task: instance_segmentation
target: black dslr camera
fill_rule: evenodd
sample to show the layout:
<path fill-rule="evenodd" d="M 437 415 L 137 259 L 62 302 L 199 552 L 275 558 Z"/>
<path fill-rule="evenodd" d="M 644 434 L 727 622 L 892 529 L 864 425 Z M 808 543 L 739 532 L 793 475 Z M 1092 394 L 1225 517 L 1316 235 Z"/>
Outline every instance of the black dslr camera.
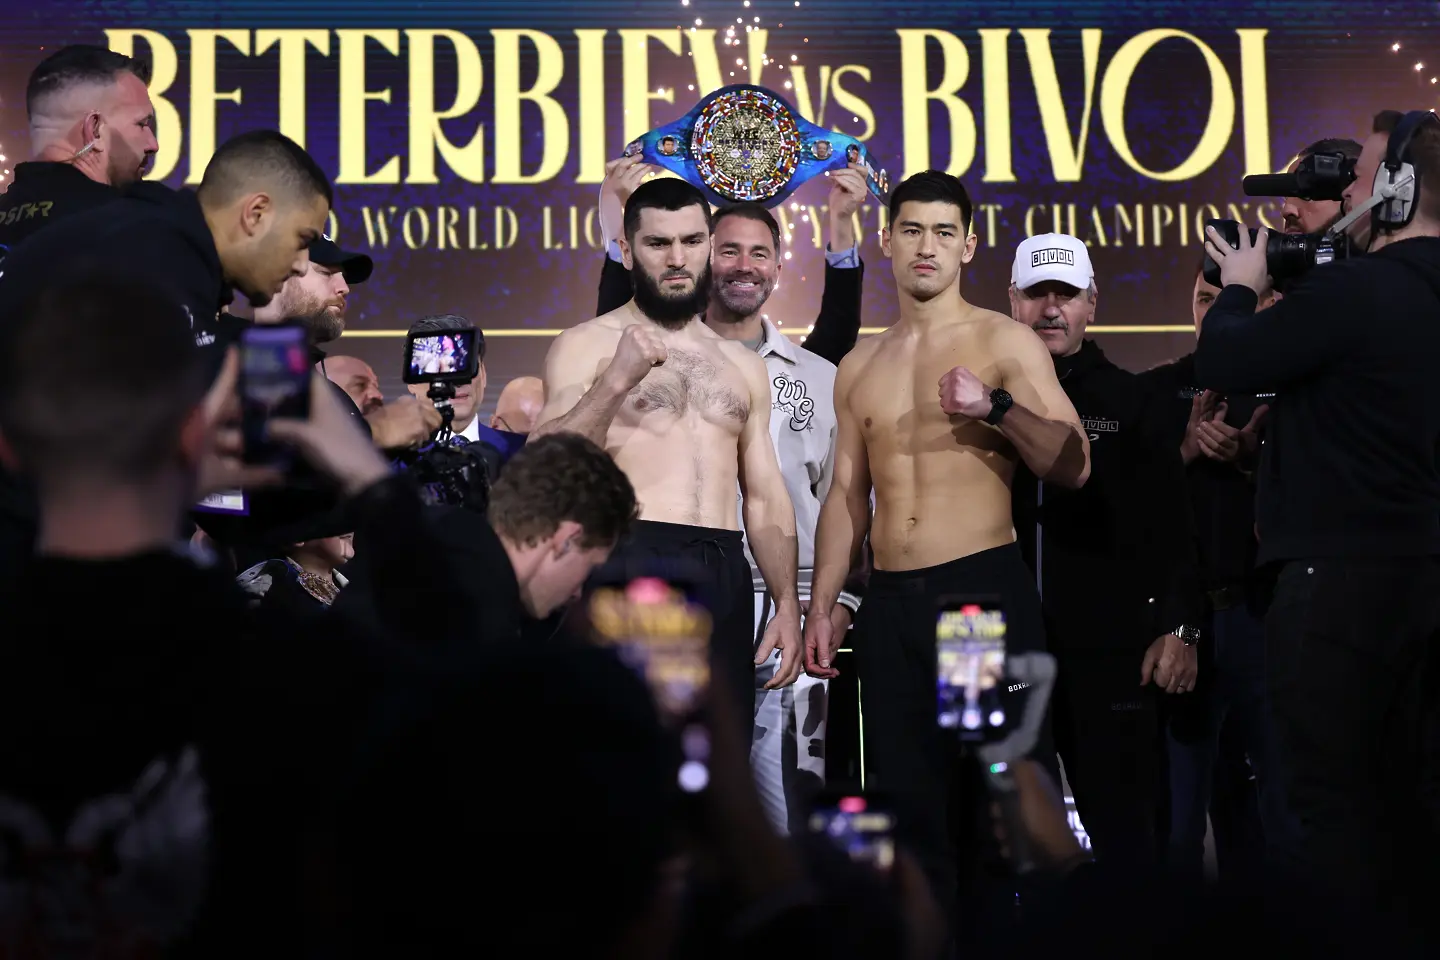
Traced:
<path fill-rule="evenodd" d="M 1242 182 L 1244 194 L 1254 197 L 1290 197 L 1306 200 L 1340 201 L 1346 188 L 1355 180 L 1355 160 L 1340 153 L 1315 153 L 1303 158 L 1292 173 L 1246 176 Z M 1266 246 L 1267 269 L 1279 290 L 1316 266 L 1349 256 L 1351 252 L 1346 235 L 1334 236 L 1326 232 L 1307 234 L 1285 234 L 1270 230 Z M 1214 227 L 1232 247 L 1238 247 L 1240 224 L 1233 220 L 1209 220 L 1207 226 Z M 1220 286 L 1219 266 L 1207 254 L 1204 260 L 1203 273 L 1205 281 L 1213 286 Z M 1252 245 L 1256 240 L 1257 230 L 1250 229 L 1249 234 Z"/>
<path fill-rule="evenodd" d="M 489 505 L 490 469 L 479 444 L 452 443 L 453 402 L 457 384 L 469 383 L 478 376 L 480 331 L 472 327 L 427 331 L 410 337 L 405 348 L 403 378 L 407 384 L 429 383 L 427 395 L 443 418 L 442 427 L 429 443 L 400 459 L 398 466 L 414 477 L 424 501 L 433 505 L 460 506 L 483 514 Z"/>

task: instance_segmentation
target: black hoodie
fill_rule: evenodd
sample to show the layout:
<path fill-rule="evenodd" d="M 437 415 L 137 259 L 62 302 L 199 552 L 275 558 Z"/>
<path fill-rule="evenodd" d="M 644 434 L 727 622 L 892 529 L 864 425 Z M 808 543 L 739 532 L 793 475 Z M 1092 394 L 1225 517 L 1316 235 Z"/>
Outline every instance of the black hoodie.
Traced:
<path fill-rule="evenodd" d="M 0 257 L 34 233 L 65 218 L 106 204 L 120 197 L 121 191 L 109 185 L 93 180 L 71 164 L 51 161 L 28 161 L 15 166 L 13 182 L 0 198 Z"/>
<path fill-rule="evenodd" d="M 1077 491 L 1041 483 L 1023 466 L 1014 481 L 1014 521 L 1018 541 L 1032 568 L 1041 570 L 1038 580 L 1046 616 L 1047 636 L 1056 652 L 1134 653 L 1138 658 L 1152 641 L 1184 624 L 1196 625 L 1204 611 L 1199 590 L 1194 529 L 1179 450 L 1165 428 L 1164 410 L 1149 401 L 1149 392 L 1136 376 L 1110 362 L 1094 342 L 1087 339 L 1075 355 L 1055 359 L 1058 380 L 1079 414 L 1090 441 L 1091 471 L 1086 484 Z"/>
<path fill-rule="evenodd" d="M 1365 256 L 1317 267 L 1274 306 L 1255 314 L 1256 294 L 1245 286 L 1227 285 L 1206 315 L 1194 360 L 1197 378 L 1208 387 L 1225 392 L 1279 392 L 1270 410 L 1258 475 L 1259 563 L 1315 557 L 1386 557 L 1440 555 L 1440 475 L 1435 456 L 1440 437 L 1440 381 L 1427 337 L 1440 311 L 1440 238 L 1405 239 Z"/>
<path fill-rule="evenodd" d="M 120 199 L 67 217 L 12 248 L 0 268 L 0 323 L 45 286 L 98 268 L 152 283 L 169 292 L 186 311 L 198 347 L 214 350 L 217 371 L 221 353 L 238 328 L 238 321 L 219 313 L 231 295 L 210 229 L 195 194 L 148 182 L 135 185 Z"/>

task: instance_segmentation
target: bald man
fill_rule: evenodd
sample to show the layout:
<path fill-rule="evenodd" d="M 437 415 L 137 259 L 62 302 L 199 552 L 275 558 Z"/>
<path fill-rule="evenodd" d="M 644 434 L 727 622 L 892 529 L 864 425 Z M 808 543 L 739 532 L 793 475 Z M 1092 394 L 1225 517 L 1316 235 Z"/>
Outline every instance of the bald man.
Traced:
<path fill-rule="evenodd" d="M 348 355 L 327 356 L 324 367 L 326 376 L 345 391 L 355 403 L 363 415 L 367 416 L 383 406 L 384 402 L 376 373 L 364 360 Z"/>
<path fill-rule="evenodd" d="M 43 227 L 65 216 L 110 202 L 148 171 L 158 148 L 154 123 L 154 111 L 148 93 L 149 65 L 96 45 L 65 46 L 42 61 L 30 74 L 26 94 L 32 160 L 15 165 L 14 180 L 0 199 L 0 248 L 11 247 Z"/>
<path fill-rule="evenodd" d="M 527 434 L 532 431 L 544 403 L 544 382 L 538 377 L 519 377 L 510 381 L 503 389 L 497 400 L 495 412 L 490 421 L 491 428 L 517 434 Z"/>

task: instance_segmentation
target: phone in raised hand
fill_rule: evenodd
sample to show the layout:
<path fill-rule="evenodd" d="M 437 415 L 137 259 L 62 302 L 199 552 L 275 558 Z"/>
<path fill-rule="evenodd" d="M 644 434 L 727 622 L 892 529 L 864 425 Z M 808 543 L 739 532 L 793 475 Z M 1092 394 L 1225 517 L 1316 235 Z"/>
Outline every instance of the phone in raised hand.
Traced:
<path fill-rule="evenodd" d="M 294 460 L 291 449 L 270 440 L 267 435 L 267 423 L 274 418 L 309 419 L 313 375 L 308 333 L 304 327 L 294 324 L 248 326 L 241 332 L 238 392 L 241 406 L 241 421 L 245 463 L 288 469 Z"/>

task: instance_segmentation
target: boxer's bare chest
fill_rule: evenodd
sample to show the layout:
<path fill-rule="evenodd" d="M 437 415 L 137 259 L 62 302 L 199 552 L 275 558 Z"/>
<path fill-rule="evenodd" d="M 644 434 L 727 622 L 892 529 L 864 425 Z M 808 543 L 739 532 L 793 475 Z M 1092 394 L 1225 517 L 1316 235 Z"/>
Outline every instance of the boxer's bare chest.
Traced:
<path fill-rule="evenodd" d="M 741 373 L 716 350 L 695 349 L 689 346 L 668 346 L 666 361 L 654 368 L 630 393 L 625 405 L 627 411 L 637 418 L 660 414 L 682 419 L 697 418 L 738 431 L 749 417 L 750 405 Z"/>

